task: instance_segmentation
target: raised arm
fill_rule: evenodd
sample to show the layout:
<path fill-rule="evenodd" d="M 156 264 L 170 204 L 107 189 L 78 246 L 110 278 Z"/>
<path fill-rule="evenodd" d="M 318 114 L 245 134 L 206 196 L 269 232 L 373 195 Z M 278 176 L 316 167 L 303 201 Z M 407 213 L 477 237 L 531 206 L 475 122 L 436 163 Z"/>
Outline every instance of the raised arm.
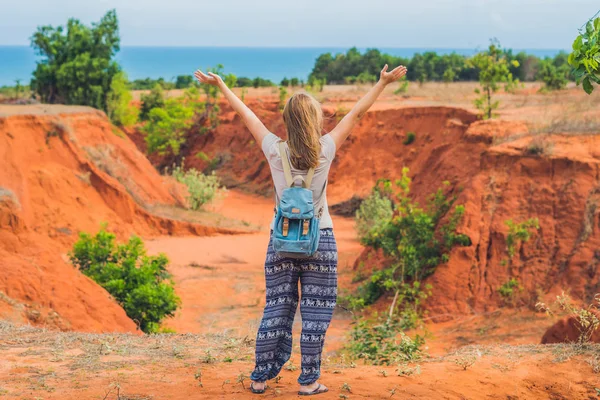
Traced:
<path fill-rule="evenodd" d="M 265 136 L 269 134 L 268 130 L 255 114 L 237 97 L 218 75 L 211 72 L 205 74 L 198 69 L 194 74 L 200 83 L 213 85 L 219 88 L 231 106 L 240 116 L 242 120 L 251 133 L 258 145 L 260 146 Z"/>
<path fill-rule="evenodd" d="M 364 97 L 360 99 L 352 109 L 329 134 L 332 136 L 332 137 L 338 149 L 348 136 L 353 128 L 356 124 L 374 103 L 387 85 L 402 78 L 406 74 L 407 70 L 405 66 L 400 66 L 389 72 L 387 72 L 388 65 L 386 64 L 383 68 L 380 74 L 380 80 L 369 91 Z"/>

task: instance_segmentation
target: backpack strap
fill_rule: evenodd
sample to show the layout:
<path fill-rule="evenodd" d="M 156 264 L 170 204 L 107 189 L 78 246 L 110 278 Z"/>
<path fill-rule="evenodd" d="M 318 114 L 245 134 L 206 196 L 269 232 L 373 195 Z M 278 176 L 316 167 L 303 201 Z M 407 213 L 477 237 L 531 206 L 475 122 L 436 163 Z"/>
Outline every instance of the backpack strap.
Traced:
<path fill-rule="evenodd" d="M 285 142 L 280 140 L 279 145 L 280 155 L 282 160 L 284 175 L 286 182 L 286 183 L 289 187 L 293 186 L 294 181 L 291 172 L 291 168 L 288 156 L 285 147 Z"/>
<path fill-rule="evenodd" d="M 298 176 L 293 177 L 291 171 L 291 167 L 288 155 L 286 150 L 284 141 L 280 141 L 279 144 L 280 155 L 282 160 L 284 175 L 288 187 L 292 187 L 297 179 L 302 179 L 302 186 L 305 188 L 310 188 L 314 174 L 315 170 L 314 168 L 310 168 L 307 173 L 306 178 L 298 175 Z"/>

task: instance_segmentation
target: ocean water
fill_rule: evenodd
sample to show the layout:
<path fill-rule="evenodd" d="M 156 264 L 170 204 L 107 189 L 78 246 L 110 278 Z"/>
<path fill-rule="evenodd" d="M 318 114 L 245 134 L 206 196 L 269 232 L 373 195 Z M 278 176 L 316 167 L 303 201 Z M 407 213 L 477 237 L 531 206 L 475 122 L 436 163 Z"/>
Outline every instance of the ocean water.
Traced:
<path fill-rule="evenodd" d="M 285 48 L 233 47 L 129 47 L 125 46 L 117 55 L 117 59 L 131 80 L 148 77 L 153 78 L 163 77 L 167 80 L 172 80 L 178 75 L 190 74 L 196 69 L 223 64 L 227 73 L 253 78 L 259 76 L 279 83 L 283 77 L 306 79 L 311 71 L 317 57 L 324 52 L 338 53 L 345 52 L 348 48 Z M 0 46 L 0 85 L 14 85 L 16 78 L 25 83 L 29 82 L 38 58 L 31 47 L 23 46 Z M 379 48 L 383 52 L 397 56 L 410 57 L 417 53 L 432 51 L 442 54 L 455 52 L 464 55 L 473 55 L 477 49 L 435 49 L 413 48 Z M 561 50 L 549 50 L 523 49 L 528 53 L 540 57 L 553 56 Z"/>

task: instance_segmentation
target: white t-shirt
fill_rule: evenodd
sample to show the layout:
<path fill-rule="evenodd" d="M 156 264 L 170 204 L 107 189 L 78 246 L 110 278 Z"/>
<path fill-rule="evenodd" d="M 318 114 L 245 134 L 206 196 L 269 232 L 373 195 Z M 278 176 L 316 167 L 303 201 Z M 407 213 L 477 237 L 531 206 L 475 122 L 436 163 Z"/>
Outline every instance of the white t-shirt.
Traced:
<path fill-rule="evenodd" d="M 310 189 L 313 191 L 314 210 L 318 215 L 322 209 L 319 227 L 320 229 L 333 228 L 332 220 L 329 213 L 326 195 L 327 180 L 331 164 L 335 156 L 336 146 L 332 137 L 328 134 L 320 137 L 321 149 L 318 167 L 315 170 Z M 273 133 L 269 133 L 263 140 L 262 145 L 262 149 L 268 161 L 276 192 L 278 198 L 280 198 L 283 191 L 287 186 L 283 170 L 283 166 L 278 143 L 282 140 Z M 305 177 L 308 171 L 302 171 L 295 169 L 291 164 L 292 176 L 300 175 Z M 273 230 L 275 217 L 270 225 Z"/>

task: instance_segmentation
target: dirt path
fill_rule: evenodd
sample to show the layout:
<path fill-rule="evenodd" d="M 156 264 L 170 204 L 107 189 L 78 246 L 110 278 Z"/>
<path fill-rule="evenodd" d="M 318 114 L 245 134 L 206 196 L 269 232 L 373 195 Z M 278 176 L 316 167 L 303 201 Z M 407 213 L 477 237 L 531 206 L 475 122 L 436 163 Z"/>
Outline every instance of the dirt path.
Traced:
<path fill-rule="evenodd" d="M 171 259 L 170 270 L 176 283 L 177 291 L 182 300 L 182 307 L 174 319 L 167 321 L 166 326 L 180 333 L 200 333 L 204 334 L 229 332 L 237 335 L 254 337 L 264 307 L 265 293 L 263 265 L 269 234 L 268 224 L 273 213 L 273 200 L 230 190 L 221 203 L 212 208 L 226 217 L 244 221 L 259 228 L 257 233 L 231 236 L 195 237 L 164 237 L 146 242 L 150 253 L 164 252 Z M 351 279 L 352 264 L 362 249 L 356 238 L 353 221 L 345 218 L 334 218 L 335 231 L 339 250 L 340 286 L 344 287 Z M 351 319 L 349 314 L 340 309 L 336 311 L 328 336 L 326 352 L 339 348 L 344 339 Z M 298 311 L 294 329 L 297 335 L 300 331 L 300 315 Z"/>

